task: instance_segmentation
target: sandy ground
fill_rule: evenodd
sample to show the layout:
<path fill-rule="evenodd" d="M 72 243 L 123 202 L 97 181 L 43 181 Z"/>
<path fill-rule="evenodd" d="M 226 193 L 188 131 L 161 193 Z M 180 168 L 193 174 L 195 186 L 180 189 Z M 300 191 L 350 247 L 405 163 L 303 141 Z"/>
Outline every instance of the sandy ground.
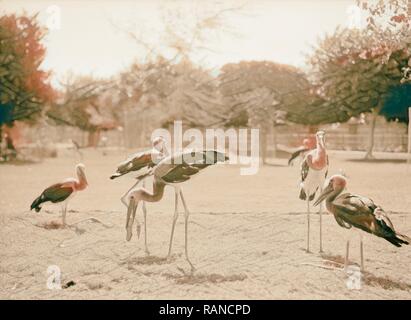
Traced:
<path fill-rule="evenodd" d="M 312 215 L 312 254 L 304 252 L 306 225 L 305 203 L 297 199 L 298 166 L 291 168 L 285 166 L 286 160 L 277 159 L 253 176 L 240 176 L 239 166 L 219 166 L 207 169 L 184 186 L 184 193 L 191 212 L 189 228 L 189 252 L 197 270 L 191 275 L 184 257 L 184 221 L 182 213 L 177 224 L 172 260 L 166 261 L 173 210 L 174 193 L 170 187 L 161 203 L 148 204 L 148 236 L 151 255 L 146 257 L 144 250 L 143 232 L 139 240 L 135 235 L 129 243 L 125 239 L 125 209 L 119 200 L 120 195 L 133 183 L 132 177 L 124 177 L 114 181 L 108 179 L 116 164 L 125 157 L 125 151 L 112 151 L 106 156 L 95 150 L 86 150 L 84 161 L 90 185 L 86 191 L 78 194 L 69 205 L 68 224 L 90 217 L 96 217 L 106 225 L 89 221 L 77 224 L 77 229 L 46 229 L 42 226 L 53 221 L 60 221 L 59 207 L 46 207 L 38 214 L 28 210 L 31 202 L 45 187 L 66 177 L 73 176 L 76 157 L 70 153 L 41 163 L 18 165 L 0 165 L 0 298 L 7 299 L 411 299 L 411 247 L 396 248 L 384 240 L 371 236 L 365 239 L 365 263 L 367 271 L 362 277 L 361 290 L 352 290 L 347 288 L 347 275 L 339 269 L 328 270 L 329 260 L 339 262 L 344 254 L 346 238 L 352 234 L 351 259 L 353 264 L 359 262 L 358 235 L 340 228 L 331 215 L 324 216 L 324 254 L 319 254 L 319 215 Z M 394 224 L 403 233 L 411 235 L 411 167 L 407 174 L 405 163 L 398 161 L 384 161 L 376 163 L 367 163 L 351 160 L 362 156 L 354 153 L 331 153 L 331 174 L 342 168 L 349 177 L 349 190 L 370 197 L 388 211 Z M 47 290 L 47 269 L 51 264 L 60 267 L 62 285 L 72 280 L 76 284 L 63 290 Z M 138 217 L 142 222 L 142 214 L 139 208 Z"/>

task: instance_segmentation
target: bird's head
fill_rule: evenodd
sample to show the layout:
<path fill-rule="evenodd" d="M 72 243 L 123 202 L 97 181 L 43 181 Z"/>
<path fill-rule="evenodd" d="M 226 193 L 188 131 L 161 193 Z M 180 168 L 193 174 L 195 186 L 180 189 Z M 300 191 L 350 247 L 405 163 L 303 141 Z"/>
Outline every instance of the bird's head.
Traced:
<path fill-rule="evenodd" d="M 319 130 L 316 134 L 317 143 L 319 143 L 323 148 L 325 145 L 325 138 L 326 132 L 323 130 Z"/>
<path fill-rule="evenodd" d="M 76 165 L 76 171 L 78 178 L 79 176 L 80 181 L 83 181 L 88 185 L 87 179 L 85 173 L 85 165 L 81 163 L 80 163 Z"/>
<path fill-rule="evenodd" d="M 309 139 L 305 138 L 303 141 L 302 146 L 303 144 L 304 148 L 308 148 L 307 149 L 310 147 L 310 143 Z"/>
<path fill-rule="evenodd" d="M 329 196 L 335 191 L 339 191 L 340 192 L 345 188 L 347 184 L 347 180 L 344 176 L 340 174 L 335 174 L 337 175 L 333 175 L 325 184 L 325 187 L 322 192 L 317 199 L 314 204 L 314 206 L 316 206 L 326 199 Z"/>
<path fill-rule="evenodd" d="M 160 136 L 156 137 L 152 140 L 153 149 L 154 148 L 158 151 L 164 153 L 165 149 L 165 141 L 164 137 Z"/>

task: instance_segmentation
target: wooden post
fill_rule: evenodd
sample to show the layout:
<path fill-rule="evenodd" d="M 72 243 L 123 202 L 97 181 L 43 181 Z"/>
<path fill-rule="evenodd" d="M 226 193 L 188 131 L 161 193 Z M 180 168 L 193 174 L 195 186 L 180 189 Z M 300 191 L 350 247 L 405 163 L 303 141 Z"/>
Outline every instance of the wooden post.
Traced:
<path fill-rule="evenodd" d="M 271 135 L 272 136 L 271 139 L 272 140 L 271 142 L 273 146 L 273 157 L 276 158 L 277 158 L 277 129 L 275 125 L 276 124 L 272 124 Z"/>

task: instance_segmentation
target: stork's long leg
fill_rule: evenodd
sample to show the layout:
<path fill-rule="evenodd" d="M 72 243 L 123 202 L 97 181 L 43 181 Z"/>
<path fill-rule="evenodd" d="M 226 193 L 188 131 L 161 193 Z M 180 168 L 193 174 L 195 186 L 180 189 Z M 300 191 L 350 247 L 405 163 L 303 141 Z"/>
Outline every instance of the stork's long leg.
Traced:
<path fill-rule="evenodd" d="M 309 193 L 307 193 L 307 248 L 306 250 L 308 254 L 309 252 L 310 234 L 310 208 L 309 197 Z"/>
<path fill-rule="evenodd" d="M 360 241 L 360 248 L 361 264 L 361 270 L 363 273 L 364 269 L 364 265 L 363 252 L 363 239 L 361 234 L 360 238 L 361 236 Z"/>
<path fill-rule="evenodd" d="M 145 203 L 143 200 L 143 208 L 144 218 L 145 236 L 145 245 L 147 241 L 146 234 L 146 210 Z M 137 236 L 139 239 L 141 231 L 141 226 L 138 220 L 137 221 L 136 229 L 137 233 Z M 143 179 L 143 189 L 145 189 L 145 182 Z M 135 213 L 134 211 L 133 220 L 134 222 Z M 145 248 L 147 253 L 147 245 Z"/>
<path fill-rule="evenodd" d="M 323 251 L 322 246 L 322 203 L 320 203 L 319 210 L 320 226 L 320 253 L 324 252 Z M 320 188 L 320 194 L 322 194 L 322 188 Z"/>
<path fill-rule="evenodd" d="M 127 241 L 130 241 L 132 236 L 132 227 L 134 220 L 135 215 L 137 208 L 137 204 L 135 198 L 132 196 L 131 195 L 127 212 L 126 229 L 127 233 L 126 238 Z"/>
<path fill-rule="evenodd" d="M 185 213 L 185 256 L 187 261 L 190 265 L 191 266 L 191 270 L 194 271 L 195 269 L 193 265 L 189 259 L 188 254 L 188 225 L 189 211 L 186 204 L 182 191 L 180 189 L 179 193 L 184 207 Z"/>
<path fill-rule="evenodd" d="M 346 247 L 346 253 L 345 258 L 344 269 L 346 272 L 348 268 L 349 258 L 349 240 L 347 240 Z"/>
<path fill-rule="evenodd" d="M 147 213 L 145 201 L 143 201 L 142 206 L 143 213 L 144 215 L 144 234 L 145 252 L 148 256 L 150 253 L 148 249 L 147 238 Z M 143 181 L 143 186 L 145 189 L 145 181 Z"/>
<path fill-rule="evenodd" d="M 67 207 L 67 203 L 66 201 L 63 205 L 62 203 L 62 220 L 63 226 L 66 226 L 66 219 Z"/>
<path fill-rule="evenodd" d="M 172 257 L 171 256 L 171 252 L 173 239 L 175 226 L 178 218 L 178 191 L 175 187 L 175 209 L 173 219 L 169 245 L 168 258 Z"/>
<path fill-rule="evenodd" d="M 129 189 L 128 190 L 121 198 L 121 202 L 126 206 L 127 209 L 129 206 L 129 204 L 127 204 L 126 198 L 130 191 L 136 187 L 140 182 L 142 180 L 139 180 Z"/>

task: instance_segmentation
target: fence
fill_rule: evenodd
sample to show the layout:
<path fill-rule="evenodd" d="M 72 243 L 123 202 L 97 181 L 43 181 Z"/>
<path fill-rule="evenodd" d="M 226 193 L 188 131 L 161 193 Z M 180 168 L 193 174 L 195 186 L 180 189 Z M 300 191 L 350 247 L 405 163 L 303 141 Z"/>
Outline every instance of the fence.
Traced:
<path fill-rule="evenodd" d="M 141 119 L 141 115 L 130 114 L 125 117 L 124 126 L 118 130 L 102 131 L 100 137 L 100 141 L 99 146 L 120 148 L 135 149 L 144 148 L 150 145 L 150 139 L 151 133 L 155 128 L 151 122 Z M 58 143 L 63 144 L 68 144 L 73 140 L 81 146 L 87 146 L 88 140 L 88 133 L 72 127 L 43 125 L 38 127 L 23 127 L 21 134 L 23 137 L 23 145 L 39 145 L 54 144 Z M 354 127 L 348 124 L 341 125 L 329 125 L 321 127 L 327 131 L 326 142 L 328 148 L 339 150 L 365 150 L 369 142 L 369 125 L 358 125 Z M 374 138 L 374 151 L 401 152 L 406 152 L 408 147 L 408 138 L 407 129 L 404 124 L 394 123 L 389 123 L 381 121 L 377 126 Z M 291 149 L 301 145 L 303 139 L 308 137 L 308 128 L 304 126 L 293 125 L 277 128 L 272 136 L 267 135 L 267 151 L 272 151 L 275 149 L 274 142 L 275 140 L 277 145 L 281 145 Z"/>
<path fill-rule="evenodd" d="M 327 132 L 326 139 L 326 144 L 329 149 L 340 150 L 346 150 L 363 151 L 367 148 L 369 141 L 369 134 L 360 133 L 352 134 L 344 132 Z M 374 151 L 397 152 L 407 152 L 408 135 L 405 133 L 383 133 L 379 132 L 374 135 Z M 299 146 L 303 140 L 308 134 L 299 133 L 293 134 L 281 133 L 276 136 L 277 144 L 289 146 Z"/>

